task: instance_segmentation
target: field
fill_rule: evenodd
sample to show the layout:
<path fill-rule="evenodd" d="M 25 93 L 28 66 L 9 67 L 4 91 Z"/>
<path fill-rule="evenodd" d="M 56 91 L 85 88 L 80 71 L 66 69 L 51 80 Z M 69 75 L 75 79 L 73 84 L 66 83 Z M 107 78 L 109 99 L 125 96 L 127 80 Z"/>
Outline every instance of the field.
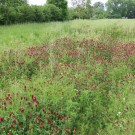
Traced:
<path fill-rule="evenodd" d="M 6 26 L 0 26 L 0 135 L 82 135 L 135 135 L 135 102 L 135 20 L 122 19 L 114 20 L 103 20 L 78 20 L 63 22 L 21 24 Z"/>

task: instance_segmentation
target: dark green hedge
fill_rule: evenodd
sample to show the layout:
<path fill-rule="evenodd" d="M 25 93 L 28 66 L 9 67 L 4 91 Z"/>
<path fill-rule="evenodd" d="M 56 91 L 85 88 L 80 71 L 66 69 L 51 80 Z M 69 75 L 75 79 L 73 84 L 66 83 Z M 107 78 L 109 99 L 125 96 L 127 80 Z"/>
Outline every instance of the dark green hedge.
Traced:
<path fill-rule="evenodd" d="M 48 4 L 44 6 L 35 6 L 23 5 L 15 7 L 11 6 L 5 6 L 7 5 L 0 6 L 0 23 L 1 25 L 8 24 L 22 23 L 27 22 L 40 22 L 57 21 L 61 21 L 63 20 L 62 11 L 61 9 L 52 4 Z"/>

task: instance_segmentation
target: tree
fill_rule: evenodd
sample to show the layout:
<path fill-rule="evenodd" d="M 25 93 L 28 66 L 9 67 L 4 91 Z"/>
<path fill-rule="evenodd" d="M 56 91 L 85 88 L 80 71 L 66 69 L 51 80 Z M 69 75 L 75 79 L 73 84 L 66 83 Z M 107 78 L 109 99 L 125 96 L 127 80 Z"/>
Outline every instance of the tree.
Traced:
<path fill-rule="evenodd" d="M 45 21 L 58 21 L 62 20 L 61 10 L 59 8 L 52 4 L 49 4 L 47 5 L 44 6 L 43 14 L 44 12 L 44 17 Z"/>
<path fill-rule="evenodd" d="M 0 0 L 0 6 L 4 6 L 2 5 L 8 6 L 15 7 L 25 4 L 27 4 L 27 0 Z"/>
<path fill-rule="evenodd" d="M 71 3 L 74 9 L 74 18 L 87 19 L 89 19 L 91 17 L 92 13 L 92 9 L 90 3 L 91 5 L 91 0 L 71 0 Z"/>
<path fill-rule="evenodd" d="M 47 0 L 47 4 L 53 4 L 57 7 L 61 9 L 61 12 L 63 20 L 66 20 L 68 16 L 68 8 L 67 1 L 65 0 Z"/>
<path fill-rule="evenodd" d="M 106 3 L 108 15 L 109 18 L 119 18 L 123 17 L 134 18 L 135 16 L 135 0 L 108 0 L 108 2 Z"/>
<path fill-rule="evenodd" d="M 17 11 L 18 13 L 18 7 L 24 5 L 28 5 L 27 2 L 27 0 L 0 0 L 0 24 L 7 24 L 16 23 L 17 21 L 18 15 Z"/>
<path fill-rule="evenodd" d="M 127 18 L 135 18 L 135 0 L 129 0 L 127 3 L 127 8 L 128 6 L 127 10 L 126 15 Z"/>
<path fill-rule="evenodd" d="M 91 0 L 86 0 L 86 10 L 87 8 L 88 19 L 92 17 L 92 11 Z"/>
<path fill-rule="evenodd" d="M 100 2 L 96 2 L 93 6 L 93 16 L 100 19 L 104 18 L 104 11 L 105 13 L 104 8 L 104 3 Z"/>
<path fill-rule="evenodd" d="M 33 17 L 34 15 L 33 20 L 36 22 L 43 22 L 44 20 L 43 7 L 44 6 L 32 6 Z M 30 12 L 29 11 L 29 13 L 30 13 Z M 31 15 L 32 15 L 32 14 L 31 13 Z M 32 18 L 31 19 L 32 21 Z"/>

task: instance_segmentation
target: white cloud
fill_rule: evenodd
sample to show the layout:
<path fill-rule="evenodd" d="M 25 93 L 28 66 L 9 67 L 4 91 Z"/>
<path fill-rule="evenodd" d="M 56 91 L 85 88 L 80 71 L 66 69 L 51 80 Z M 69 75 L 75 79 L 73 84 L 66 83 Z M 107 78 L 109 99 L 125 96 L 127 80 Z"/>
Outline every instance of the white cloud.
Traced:
<path fill-rule="evenodd" d="M 44 5 L 46 1 L 47 0 L 28 0 L 28 3 L 34 5 Z"/>
<path fill-rule="evenodd" d="M 34 5 L 44 5 L 46 1 L 47 0 L 28 0 L 28 3 Z M 100 1 L 104 3 L 108 2 L 106 1 L 108 0 L 92 0 L 92 2 L 91 0 L 92 4 L 96 2 Z M 69 3 L 71 0 L 68 0 Z"/>

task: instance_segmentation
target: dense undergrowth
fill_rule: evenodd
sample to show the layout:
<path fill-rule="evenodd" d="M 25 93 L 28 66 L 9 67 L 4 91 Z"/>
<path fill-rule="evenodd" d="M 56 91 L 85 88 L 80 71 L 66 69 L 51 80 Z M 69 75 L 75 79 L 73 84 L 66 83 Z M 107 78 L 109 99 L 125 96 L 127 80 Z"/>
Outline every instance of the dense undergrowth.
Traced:
<path fill-rule="evenodd" d="M 94 135 L 98 134 L 102 135 L 109 134 L 134 134 L 134 105 L 135 61 L 135 42 L 127 41 L 127 42 L 120 40 L 114 36 L 109 36 L 107 42 L 101 40 L 88 38 L 79 40 L 74 38 L 66 37 L 57 39 L 53 42 L 51 44 L 47 43 L 41 46 L 37 46 L 21 49 L 14 49 L 3 51 L 0 55 L 1 60 L 0 63 L 0 91 L 1 89 L 0 98 L 0 134 L 5 135 L 35 135 L 39 134 L 44 135 Z"/>

